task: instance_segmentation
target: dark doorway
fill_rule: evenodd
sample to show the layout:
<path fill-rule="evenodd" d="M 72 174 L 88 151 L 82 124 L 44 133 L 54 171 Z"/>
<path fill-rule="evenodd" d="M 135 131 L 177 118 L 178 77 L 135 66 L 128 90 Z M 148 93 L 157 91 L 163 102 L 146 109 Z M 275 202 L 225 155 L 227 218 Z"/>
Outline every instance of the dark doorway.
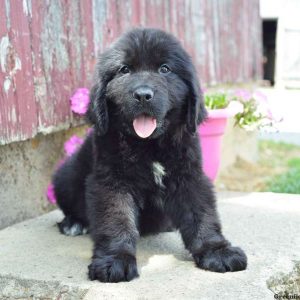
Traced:
<path fill-rule="evenodd" d="M 263 64 L 264 68 L 264 80 L 265 80 L 269 81 L 271 85 L 274 85 L 275 64 L 276 48 L 276 39 L 277 23 L 277 19 L 273 19 L 275 20 L 263 20 L 263 50 L 264 60 Z"/>

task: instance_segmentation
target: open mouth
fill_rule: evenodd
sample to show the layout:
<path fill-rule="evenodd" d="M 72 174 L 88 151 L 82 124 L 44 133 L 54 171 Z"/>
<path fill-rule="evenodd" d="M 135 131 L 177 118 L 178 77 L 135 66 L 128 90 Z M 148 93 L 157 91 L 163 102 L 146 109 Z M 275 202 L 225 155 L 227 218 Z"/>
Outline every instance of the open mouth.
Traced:
<path fill-rule="evenodd" d="M 157 122 L 155 118 L 145 114 L 142 114 L 140 115 L 134 119 L 133 123 L 133 127 L 137 135 L 142 138 L 146 138 L 150 136 L 153 133 L 157 126 Z"/>

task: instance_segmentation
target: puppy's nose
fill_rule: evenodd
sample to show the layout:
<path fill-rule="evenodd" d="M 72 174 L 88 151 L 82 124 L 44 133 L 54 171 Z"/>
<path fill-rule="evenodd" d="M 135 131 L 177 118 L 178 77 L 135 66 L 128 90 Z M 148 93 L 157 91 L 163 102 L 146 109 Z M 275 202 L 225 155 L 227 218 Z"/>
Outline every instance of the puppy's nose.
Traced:
<path fill-rule="evenodd" d="M 133 95 L 133 96 L 136 100 L 141 101 L 150 101 L 153 97 L 154 93 L 152 89 L 148 87 L 145 86 L 137 88 L 134 92 Z"/>

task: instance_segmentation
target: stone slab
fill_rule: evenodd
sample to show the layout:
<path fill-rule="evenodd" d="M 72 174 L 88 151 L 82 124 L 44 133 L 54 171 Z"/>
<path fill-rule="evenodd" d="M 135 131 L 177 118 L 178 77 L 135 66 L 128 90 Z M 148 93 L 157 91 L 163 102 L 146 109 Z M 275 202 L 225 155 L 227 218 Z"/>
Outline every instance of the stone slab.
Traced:
<path fill-rule="evenodd" d="M 128 283 L 110 283 L 90 282 L 87 278 L 87 266 L 90 261 L 92 246 L 89 236 L 67 237 L 58 233 L 56 223 L 62 219 L 62 213 L 57 210 L 37 218 L 20 223 L 0 231 L 0 299 L 84 299 L 88 300 L 101 299 L 260 299 L 273 299 L 273 293 L 267 286 L 267 281 L 279 272 L 289 273 L 293 269 L 294 261 L 299 260 L 300 254 L 300 195 L 294 195 L 263 193 L 221 193 L 219 197 L 218 204 L 223 226 L 224 233 L 234 244 L 242 247 L 248 255 L 249 265 L 248 269 L 242 272 L 221 274 L 204 271 L 196 268 L 189 254 L 185 251 L 180 237 L 178 233 L 165 233 L 141 239 L 138 245 L 137 258 L 140 278 Z"/>

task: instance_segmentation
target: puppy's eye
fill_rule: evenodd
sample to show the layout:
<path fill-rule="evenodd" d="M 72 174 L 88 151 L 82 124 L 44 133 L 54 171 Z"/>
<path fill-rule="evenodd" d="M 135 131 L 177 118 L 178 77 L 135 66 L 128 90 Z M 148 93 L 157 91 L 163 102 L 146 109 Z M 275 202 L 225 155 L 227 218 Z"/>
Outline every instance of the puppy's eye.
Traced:
<path fill-rule="evenodd" d="M 171 72 L 171 70 L 169 66 L 165 64 L 164 64 L 162 65 L 161 65 L 159 69 L 159 73 L 166 74 Z"/>
<path fill-rule="evenodd" d="M 125 65 L 121 67 L 119 71 L 120 73 L 125 74 L 130 73 L 130 68 L 126 65 Z"/>

